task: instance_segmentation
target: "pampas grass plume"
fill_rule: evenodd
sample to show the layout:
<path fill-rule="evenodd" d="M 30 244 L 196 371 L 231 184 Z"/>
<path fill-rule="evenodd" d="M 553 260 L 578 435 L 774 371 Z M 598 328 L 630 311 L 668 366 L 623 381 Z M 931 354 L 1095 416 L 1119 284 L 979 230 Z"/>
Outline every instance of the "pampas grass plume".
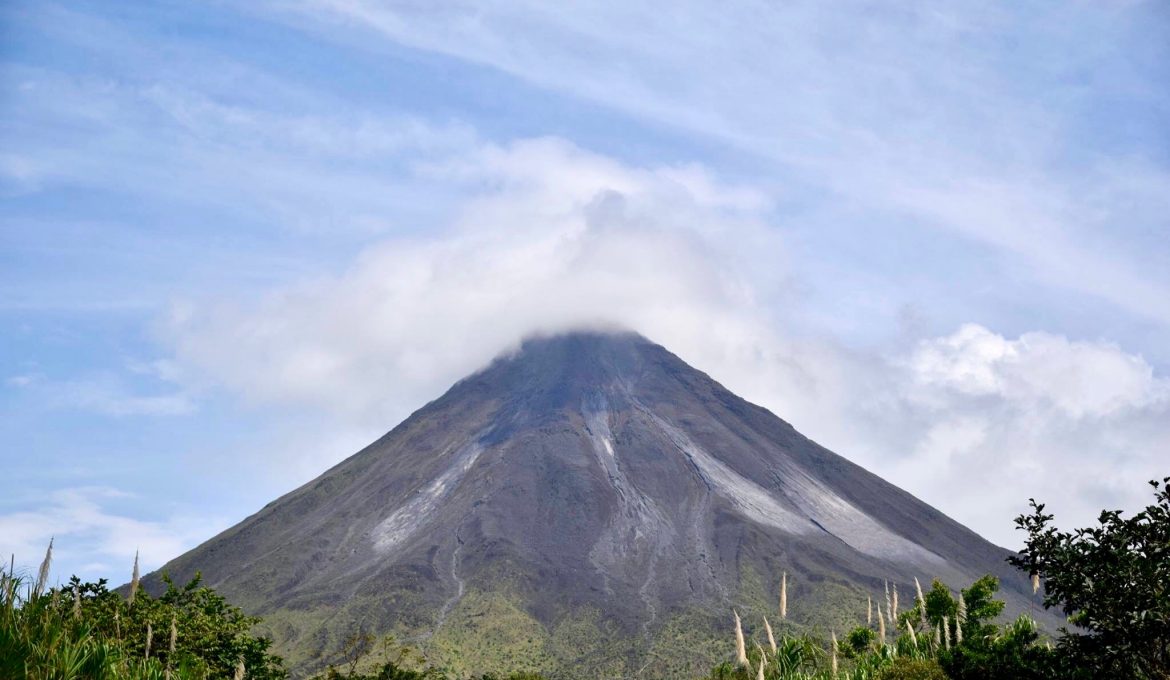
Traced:
<path fill-rule="evenodd" d="M 892 623 L 894 619 L 892 613 L 892 603 L 889 583 L 887 579 L 884 584 L 886 607 L 886 618 Z"/>
<path fill-rule="evenodd" d="M 917 647 L 917 639 L 916 634 L 913 627 L 908 620 L 906 622 L 906 626 L 913 645 L 913 646 Z"/>
<path fill-rule="evenodd" d="M 776 653 L 777 649 L 777 645 L 774 636 L 773 631 L 765 615 L 763 618 L 766 632 L 770 647 L 772 652 Z"/>
<path fill-rule="evenodd" d="M 1031 576 L 1031 582 L 1033 594 L 1037 593 L 1040 587 L 1040 578 L 1038 573 L 1034 572 Z"/>
<path fill-rule="evenodd" d="M 951 646 L 950 626 L 949 621 L 949 617 L 943 616 L 941 624 L 945 649 L 949 650 Z"/>
<path fill-rule="evenodd" d="M 838 643 L 835 635 L 835 631 L 831 631 L 831 669 L 833 677 L 836 677 L 838 673 Z"/>
<path fill-rule="evenodd" d="M 872 599 L 870 596 L 867 596 L 867 626 L 872 626 L 872 613 L 873 615 Z"/>
<path fill-rule="evenodd" d="M 779 612 L 782 620 L 786 620 L 787 612 L 787 573 L 783 571 L 782 576 L 780 592 Z"/>
<path fill-rule="evenodd" d="M 878 619 L 878 632 L 880 643 L 884 645 L 885 643 L 886 629 L 885 622 L 880 606 L 877 611 Z"/>
<path fill-rule="evenodd" d="M 926 609 L 926 604 L 925 599 L 919 580 L 915 576 L 915 583 L 921 622 L 924 627 L 927 625 Z"/>
<path fill-rule="evenodd" d="M 245 680 L 246 670 L 243 658 L 240 657 L 235 668 L 235 672 L 232 680 Z"/>
<path fill-rule="evenodd" d="M 153 631 L 151 623 L 148 622 L 146 631 L 145 652 L 145 658 L 150 659 L 151 644 L 152 646 Z"/>
<path fill-rule="evenodd" d="M 136 549 L 132 572 L 132 577 L 129 588 L 128 604 L 133 604 L 140 582 L 139 559 L 139 554 Z"/>
<path fill-rule="evenodd" d="M 745 641 L 740 618 L 737 612 L 733 610 L 735 625 L 736 653 L 737 664 L 741 666 L 748 666 L 748 662 L 746 654 Z"/>
<path fill-rule="evenodd" d="M 892 611 L 891 622 L 895 621 L 898 614 L 899 605 L 898 598 L 898 594 L 897 585 L 895 582 L 892 586 Z"/>
<path fill-rule="evenodd" d="M 958 603 L 958 608 L 957 623 L 965 622 L 967 619 L 967 608 L 964 597 L 961 591 L 960 591 Z"/>
<path fill-rule="evenodd" d="M 37 580 L 34 589 L 34 595 L 40 595 L 47 583 L 52 560 L 53 538 L 51 538 L 43 561 L 39 568 Z"/>

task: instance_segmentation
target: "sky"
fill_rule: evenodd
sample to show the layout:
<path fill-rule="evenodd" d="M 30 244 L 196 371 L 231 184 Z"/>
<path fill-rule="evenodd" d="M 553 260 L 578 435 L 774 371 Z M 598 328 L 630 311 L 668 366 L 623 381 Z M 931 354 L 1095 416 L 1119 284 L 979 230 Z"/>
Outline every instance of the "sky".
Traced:
<path fill-rule="evenodd" d="M 0 5 L 0 553 L 31 569 L 54 538 L 54 577 L 128 579 L 135 553 L 152 570 L 344 459 L 528 334 L 620 325 L 642 333 L 815 440 L 893 482 L 1004 547 L 1021 544 L 1012 522 L 1035 496 L 1068 528 L 1092 524 L 1101 508 L 1136 511 L 1153 499 L 1146 481 L 1170 475 L 1170 8 L 1156 0 L 1084 2 L 690 2 L 487 3 L 340 0 L 112 3 L 11 0 Z"/>

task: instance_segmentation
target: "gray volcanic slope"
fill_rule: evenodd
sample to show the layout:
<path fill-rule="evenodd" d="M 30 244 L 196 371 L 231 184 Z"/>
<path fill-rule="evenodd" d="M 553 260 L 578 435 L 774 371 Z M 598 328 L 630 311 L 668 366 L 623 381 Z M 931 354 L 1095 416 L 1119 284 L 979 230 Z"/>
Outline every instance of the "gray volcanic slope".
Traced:
<path fill-rule="evenodd" d="M 1004 564 L 1007 553 L 898 488 L 814 443 L 767 410 L 743 401 L 663 348 L 633 334 L 574 333 L 525 341 L 520 349 L 460 382 L 367 448 L 164 567 L 178 579 L 201 571 L 206 582 L 258 616 L 300 676 L 330 661 L 346 636 L 358 632 L 391 634 L 422 649 L 433 662 L 462 673 L 533 667 L 561 677 L 670 676 L 702 669 L 731 652 L 724 635 L 732 606 L 757 628 L 760 614 L 775 614 L 781 572 L 789 572 L 789 626 L 840 630 L 864 621 L 866 595 L 882 593 L 885 578 L 899 585 L 903 608 L 912 601 L 913 577 L 964 586 L 986 572 L 1002 577 L 1010 611 L 1028 607 L 1027 579 Z"/>

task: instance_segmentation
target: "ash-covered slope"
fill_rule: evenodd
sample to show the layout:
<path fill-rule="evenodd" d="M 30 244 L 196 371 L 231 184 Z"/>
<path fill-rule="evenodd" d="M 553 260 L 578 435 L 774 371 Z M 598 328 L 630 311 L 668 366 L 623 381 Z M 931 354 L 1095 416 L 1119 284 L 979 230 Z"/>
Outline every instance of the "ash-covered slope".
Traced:
<path fill-rule="evenodd" d="M 879 592 L 886 578 L 900 584 L 908 603 L 914 577 L 964 585 L 985 572 L 1001 575 L 1013 610 L 1026 606 L 1025 579 L 1004 564 L 1005 552 L 896 487 L 812 442 L 766 410 L 740 399 L 663 348 L 633 334 L 576 333 L 530 341 L 461 382 L 364 450 L 163 568 L 182 579 L 201 569 L 206 582 L 267 621 L 271 632 L 300 673 L 322 665 L 350 633 L 389 633 L 422 647 L 434 661 L 460 671 L 531 667 L 577 677 L 661 676 L 706 666 L 727 649 L 709 642 L 733 605 L 747 614 L 774 612 L 781 572 L 789 572 L 791 624 L 843 627 L 864 615 L 865 594 Z"/>

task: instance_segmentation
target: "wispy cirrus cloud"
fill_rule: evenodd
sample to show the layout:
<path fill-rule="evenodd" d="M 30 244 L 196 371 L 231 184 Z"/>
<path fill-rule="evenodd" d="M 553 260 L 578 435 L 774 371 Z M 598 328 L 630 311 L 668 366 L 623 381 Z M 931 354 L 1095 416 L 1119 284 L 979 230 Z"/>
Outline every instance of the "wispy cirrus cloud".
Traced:
<path fill-rule="evenodd" d="M 388 6 L 364 0 L 315 0 L 273 11 L 313 30 L 370 45 L 383 40 L 486 65 L 539 85 L 723 143 L 770 161 L 775 182 L 799 185 L 809 196 L 825 192 L 827 204 L 852 203 L 859 209 L 850 228 L 880 234 L 883 220 L 910 221 L 993 249 L 1047 285 L 1095 297 L 1164 326 L 1170 323 L 1170 283 L 1163 263 L 1129 244 L 1148 240 L 1167 227 L 1163 197 L 1170 193 L 1170 136 L 1156 120 L 1170 115 L 1170 95 L 1161 85 L 1169 76 L 1170 50 L 1157 40 L 1170 28 L 1170 18 L 1153 3 L 1081 5 L 1072 10 L 990 3 L 907 3 L 880 11 L 860 1 L 843 6 L 812 2 L 726 6 L 677 2 L 667 13 L 647 2 L 583 6 L 552 11 L 523 1 L 475 8 L 457 3 Z M 1102 124 L 1125 133 L 1092 134 Z M 1141 50 L 1117 51 L 1122 44 L 1141 45 Z"/>

